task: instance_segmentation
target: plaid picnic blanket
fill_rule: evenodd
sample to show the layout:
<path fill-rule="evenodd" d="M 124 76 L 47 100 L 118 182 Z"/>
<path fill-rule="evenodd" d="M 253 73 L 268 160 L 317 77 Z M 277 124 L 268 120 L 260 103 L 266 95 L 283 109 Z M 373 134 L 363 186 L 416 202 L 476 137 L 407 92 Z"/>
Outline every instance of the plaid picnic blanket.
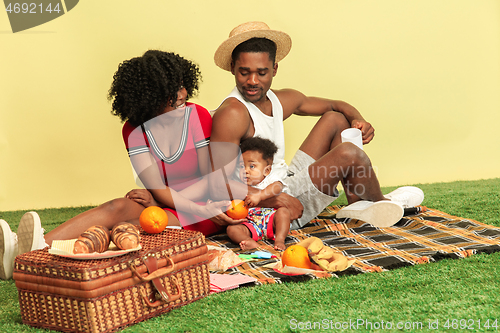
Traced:
<path fill-rule="evenodd" d="M 432 262 L 447 258 L 459 259 L 480 253 L 491 253 L 500 251 L 500 228 L 492 226 L 476 221 L 453 216 L 440 211 L 429 209 L 425 212 L 414 216 L 406 216 L 391 228 L 378 228 L 359 220 L 342 218 L 336 219 L 335 214 L 343 207 L 331 205 L 302 229 L 291 231 L 286 239 L 287 246 L 312 236 L 322 239 L 325 244 L 340 251 L 350 259 L 356 259 L 355 263 L 345 271 L 335 273 L 319 272 L 302 275 L 285 275 L 271 268 L 262 267 L 280 259 L 251 261 L 230 269 L 226 273 L 242 273 L 257 278 L 259 284 L 303 281 L 312 279 L 372 272 L 379 272 L 407 266 Z M 238 245 L 232 243 L 225 233 L 207 238 L 207 244 L 226 248 L 241 253 Z M 259 244 L 261 249 L 280 256 L 279 252 L 273 250 L 273 241 L 261 240 Z"/>

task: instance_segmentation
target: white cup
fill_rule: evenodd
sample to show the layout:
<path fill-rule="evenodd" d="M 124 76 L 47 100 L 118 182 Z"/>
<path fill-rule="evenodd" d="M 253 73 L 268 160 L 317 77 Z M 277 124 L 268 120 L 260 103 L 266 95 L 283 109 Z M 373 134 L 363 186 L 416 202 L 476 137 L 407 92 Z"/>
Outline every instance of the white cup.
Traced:
<path fill-rule="evenodd" d="M 349 128 L 342 131 L 341 136 L 342 142 L 350 142 L 354 144 L 363 150 L 362 134 L 361 130 L 360 130 L 356 128 Z"/>

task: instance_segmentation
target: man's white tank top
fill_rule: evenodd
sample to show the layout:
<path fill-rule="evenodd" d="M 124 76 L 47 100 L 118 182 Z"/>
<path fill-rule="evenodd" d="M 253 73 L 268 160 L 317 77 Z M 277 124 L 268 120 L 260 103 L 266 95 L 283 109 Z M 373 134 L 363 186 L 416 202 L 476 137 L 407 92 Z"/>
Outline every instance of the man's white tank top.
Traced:
<path fill-rule="evenodd" d="M 278 150 L 274 157 L 272 169 L 270 176 L 274 178 L 283 180 L 287 175 L 288 167 L 284 160 L 285 152 L 284 127 L 283 124 L 283 108 L 277 96 L 270 90 L 268 90 L 267 95 L 272 104 L 272 116 L 268 116 L 263 113 L 252 103 L 245 100 L 236 87 L 232 91 L 222 102 L 231 97 L 235 98 L 245 105 L 252 119 L 255 131 L 254 137 L 260 137 L 268 139 L 274 142 L 277 146 Z"/>

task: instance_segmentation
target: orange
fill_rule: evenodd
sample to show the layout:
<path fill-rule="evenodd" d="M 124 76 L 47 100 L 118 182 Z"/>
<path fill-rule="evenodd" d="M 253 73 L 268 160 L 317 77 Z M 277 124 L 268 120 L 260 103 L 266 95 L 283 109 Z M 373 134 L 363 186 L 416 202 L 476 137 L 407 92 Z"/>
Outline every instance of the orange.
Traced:
<path fill-rule="evenodd" d="M 308 250 L 304 247 L 300 245 L 295 244 L 290 246 L 283 252 L 282 257 L 282 262 L 283 266 L 290 266 L 300 268 L 311 269 L 311 262 L 309 258 Z"/>
<path fill-rule="evenodd" d="M 232 200 L 230 205 L 228 207 L 228 211 L 227 209 L 226 214 L 230 217 L 235 220 L 243 219 L 247 217 L 248 211 L 247 207 L 245 205 L 244 201 L 236 199 Z"/>
<path fill-rule="evenodd" d="M 166 212 L 162 208 L 155 206 L 150 206 L 143 210 L 139 218 L 140 225 L 145 232 L 153 234 L 156 233 L 161 233 L 165 229 L 168 224 L 168 216 Z"/>

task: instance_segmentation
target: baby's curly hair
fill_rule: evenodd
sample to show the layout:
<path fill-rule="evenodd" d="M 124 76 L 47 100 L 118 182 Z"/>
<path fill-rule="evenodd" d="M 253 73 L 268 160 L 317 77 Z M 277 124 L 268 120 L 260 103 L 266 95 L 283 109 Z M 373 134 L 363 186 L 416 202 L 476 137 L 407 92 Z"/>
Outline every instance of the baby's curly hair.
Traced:
<path fill-rule="evenodd" d="M 240 148 L 242 154 L 247 151 L 256 151 L 262 154 L 262 158 L 267 161 L 268 164 L 272 164 L 274 156 L 279 148 L 271 140 L 259 137 L 252 137 L 247 139 L 246 139 L 240 143 Z"/>
<path fill-rule="evenodd" d="M 112 114 L 119 116 L 122 121 L 129 121 L 132 125 L 137 126 L 157 116 L 168 106 L 174 106 L 177 99 L 177 94 L 182 86 L 186 88 L 188 100 L 198 92 L 201 73 L 197 65 L 174 53 L 155 50 L 148 50 L 144 55 L 127 60 L 120 64 L 113 78 L 113 82 L 108 93 L 108 100 L 112 101 Z"/>

